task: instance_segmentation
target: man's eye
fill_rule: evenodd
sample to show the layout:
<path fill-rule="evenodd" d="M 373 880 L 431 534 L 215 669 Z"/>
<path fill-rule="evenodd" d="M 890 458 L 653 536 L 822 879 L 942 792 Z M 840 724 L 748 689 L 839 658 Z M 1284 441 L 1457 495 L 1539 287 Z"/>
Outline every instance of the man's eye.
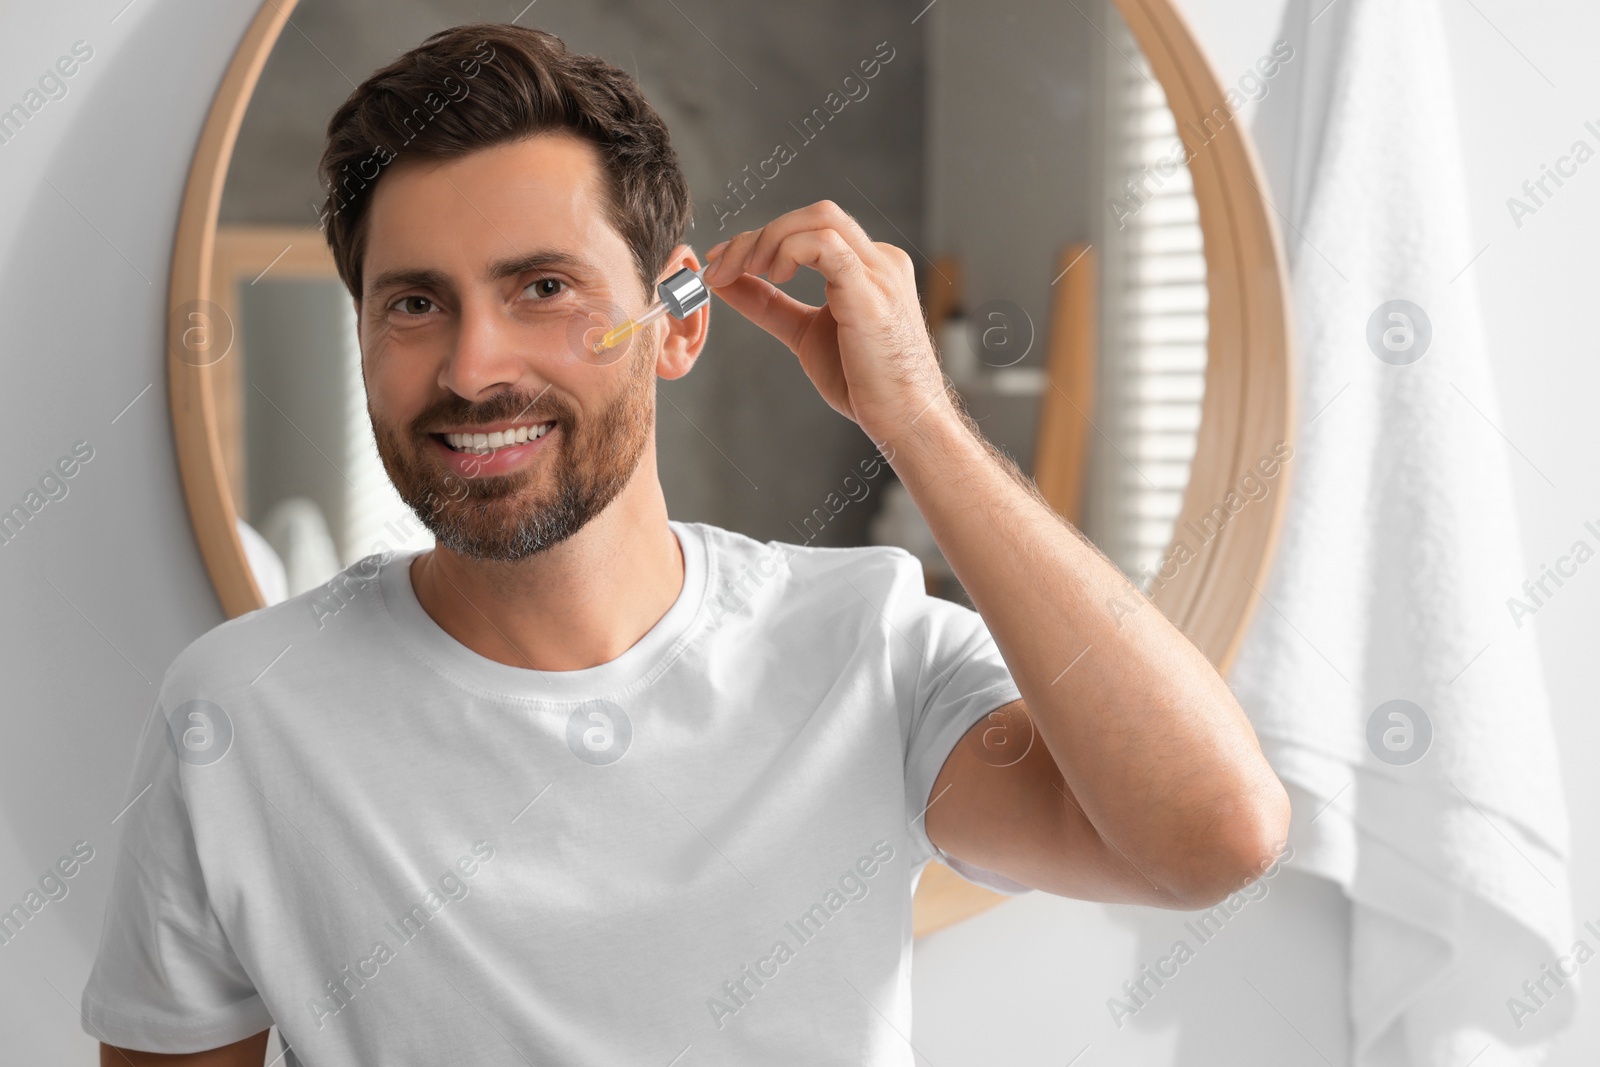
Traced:
<path fill-rule="evenodd" d="M 556 286 L 565 287 L 566 283 L 560 279 L 546 277 L 535 280 L 527 286 L 524 292 L 538 297 L 545 298 L 558 295 L 561 290 L 557 288 L 553 290 L 545 287 Z"/>
<path fill-rule="evenodd" d="M 434 306 L 429 299 L 419 296 L 413 295 L 400 298 L 390 305 L 391 309 L 399 309 L 408 315 L 417 316 L 425 315 L 428 310 Z"/>

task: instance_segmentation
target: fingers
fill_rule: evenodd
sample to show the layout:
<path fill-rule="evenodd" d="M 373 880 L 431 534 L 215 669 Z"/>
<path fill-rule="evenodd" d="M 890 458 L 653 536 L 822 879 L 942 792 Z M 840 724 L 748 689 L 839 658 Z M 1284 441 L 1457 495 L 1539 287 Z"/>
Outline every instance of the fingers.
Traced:
<path fill-rule="evenodd" d="M 846 277 L 866 269 L 855 249 L 836 230 L 821 229 L 792 234 L 778 247 L 766 272 L 768 280 L 775 284 L 781 284 L 792 279 L 800 266 L 808 266 L 818 271 L 830 283 L 841 281 Z"/>
<path fill-rule="evenodd" d="M 789 347 L 791 351 L 797 351 L 806 331 L 818 310 L 784 293 L 770 282 L 751 274 L 743 274 L 731 283 L 716 288 L 717 295 L 742 315 Z"/>
<path fill-rule="evenodd" d="M 783 214 L 758 230 L 741 232 L 718 247 L 723 249 L 721 262 L 707 274 L 707 284 L 713 286 L 725 283 L 742 273 L 771 275 L 774 260 L 785 241 L 798 233 L 831 229 L 839 235 L 860 261 L 869 265 L 878 265 L 883 254 L 852 216 L 829 199 Z"/>

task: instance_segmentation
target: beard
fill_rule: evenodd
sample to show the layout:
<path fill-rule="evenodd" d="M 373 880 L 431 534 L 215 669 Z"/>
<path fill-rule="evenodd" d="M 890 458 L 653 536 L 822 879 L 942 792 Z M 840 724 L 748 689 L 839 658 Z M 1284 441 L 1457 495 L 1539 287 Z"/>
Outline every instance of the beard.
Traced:
<path fill-rule="evenodd" d="M 455 394 L 417 416 L 406 438 L 368 409 L 381 462 L 401 498 L 443 546 L 458 555 L 480 561 L 516 562 L 553 547 L 571 537 L 604 510 L 628 483 L 639 464 L 654 431 L 653 380 L 654 354 L 646 344 L 633 354 L 621 394 L 599 412 L 580 423 L 571 405 L 548 388 L 542 393 L 503 392 L 476 407 Z M 533 461 L 521 469 L 490 477 L 463 478 L 443 465 L 425 428 L 436 425 L 469 426 L 523 418 L 535 422 L 552 422 L 560 437 L 543 445 Z"/>

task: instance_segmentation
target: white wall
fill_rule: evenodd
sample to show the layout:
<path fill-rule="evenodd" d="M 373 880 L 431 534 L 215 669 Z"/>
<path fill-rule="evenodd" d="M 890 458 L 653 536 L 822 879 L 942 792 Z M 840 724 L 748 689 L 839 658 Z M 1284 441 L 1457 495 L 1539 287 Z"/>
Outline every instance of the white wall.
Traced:
<path fill-rule="evenodd" d="M 78 1001 L 97 943 L 132 748 L 166 665 L 198 632 L 223 620 L 190 533 L 175 464 L 162 353 L 167 275 L 179 201 L 196 134 L 251 5 L 241 0 L 186 4 L 117 0 L 68 4 L 25 4 L 11 0 L 0 15 L 0 108 L 10 108 L 75 41 L 84 40 L 94 54 L 67 82 L 67 95 L 44 105 L 0 151 L 0 291 L 5 294 L 0 340 L 5 446 L 0 452 L 0 511 L 20 502 L 77 442 L 86 440 L 94 456 L 67 481 L 68 495 L 46 504 L 15 539 L 0 548 L 0 678 L 4 679 L 0 785 L 0 910 L 20 902 L 52 864 L 82 840 L 95 850 L 63 898 L 44 907 L 0 953 L 0 1062 L 65 1064 L 98 1062 L 94 1042 L 78 1026 Z"/>

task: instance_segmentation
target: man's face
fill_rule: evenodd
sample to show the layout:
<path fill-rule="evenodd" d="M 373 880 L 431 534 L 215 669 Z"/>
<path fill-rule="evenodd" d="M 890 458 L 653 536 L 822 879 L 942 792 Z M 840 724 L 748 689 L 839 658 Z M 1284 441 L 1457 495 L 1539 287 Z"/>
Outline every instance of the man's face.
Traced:
<path fill-rule="evenodd" d="M 469 558 L 515 561 L 562 542 L 604 509 L 628 483 L 648 450 L 653 456 L 654 382 L 661 331 L 647 330 L 627 346 L 594 357 L 584 341 L 647 306 L 628 245 L 607 221 L 598 152 L 589 143 L 554 133 L 445 161 L 398 162 L 377 186 L 369 212 L 359 315 L 363 373 L 378 452 L 398 492 L 445 548 Z M 478 452 L 473 441 L 452 435 L 500 432 L 498 449 Z"/>

